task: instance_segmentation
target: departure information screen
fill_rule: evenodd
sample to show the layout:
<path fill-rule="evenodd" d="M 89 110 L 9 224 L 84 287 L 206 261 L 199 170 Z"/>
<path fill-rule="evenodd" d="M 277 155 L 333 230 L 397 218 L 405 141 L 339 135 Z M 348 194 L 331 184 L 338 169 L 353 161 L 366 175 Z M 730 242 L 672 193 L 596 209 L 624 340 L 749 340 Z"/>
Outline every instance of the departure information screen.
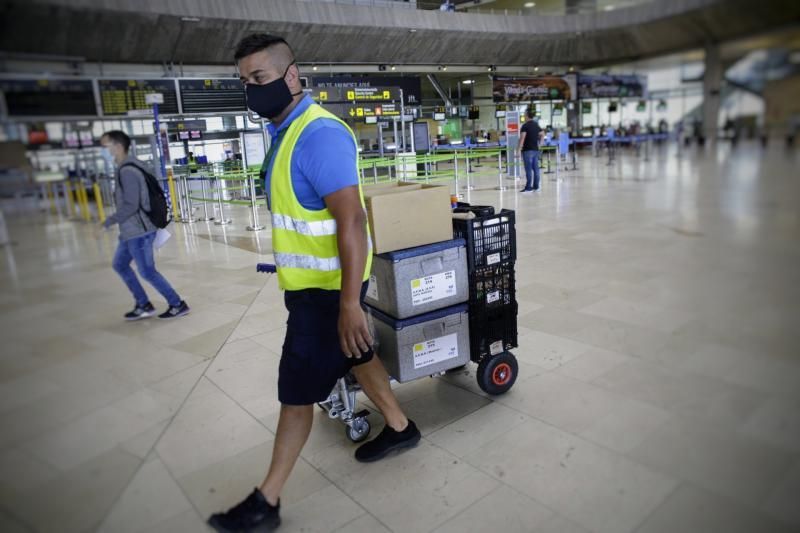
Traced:
<path fill-rule="evenodd" d="M 183 114 L 198 113 L 247 111 L 246 100 L 243 84 L 237 79 L 198 79 L 196 80 L 179 80 L 179 84 L 183 109 Z"/>
<path fill-rule="evenodd" d="M 164 97 L 164 103 L 159 105 L 159 113 L 168 114 L 178 114 L 178 102 L 174 79 L 157 79 L 155 80 L 98 80 L 102 111 L 105 116 L 120 115 L 134 115 L 149 111 L 152 107 L 145 102 L 145 95 L 152 93 L 161 93 Z"/>
<path fill-rule="evenodd" d="M 13 80 L 0 80 L 0 91 L 4 96 L 9 116 L 97 116 L 92 84 L 91 80 L 71 80 L 37 79 Z"/>

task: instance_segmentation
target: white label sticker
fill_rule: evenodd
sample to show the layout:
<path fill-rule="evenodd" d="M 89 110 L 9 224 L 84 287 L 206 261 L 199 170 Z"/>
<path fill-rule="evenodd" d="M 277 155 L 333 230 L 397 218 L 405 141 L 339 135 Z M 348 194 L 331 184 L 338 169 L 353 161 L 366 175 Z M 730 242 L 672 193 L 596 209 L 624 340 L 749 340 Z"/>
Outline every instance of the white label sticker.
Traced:
<path fill-rule="evenodd" d="M 500 253 L 495 253 L 487 256 L 487 265 L 492 265 L 500 262 L 501 258 L 501 257 Z"/>
<path fill-rule="evenodd" d="M 498 290 L 487 293 L 487 303 L 490 304 L 499 300 L 500 298 L 500 292 L 501 291 Z"/>
<path fill-rule="evenodd" d="M 504 345 L 502 340 L 500 340 L 495 342 L 490 345 L 490 353 L 491 355 L 495 355 L 503 351 L 503 349 Z"/>
<path fill-rule="evenodd" d="M 457 358 L 459 354 L 458 349 L 457 334 L 455 333 L 448 335 L 413 345 L 414 370 L 427 366 L 433 365 L 452 358 Z"/>
<path fill-rule="evenodd" d="M 411 289 L 412 305 L 415 306 L 421 305 L 453 296 L 457 293 L 455 270 L 445 272 L 425 277 L 411 280 Z"/>
<path fill-rule="evenodd" d="M 366 294 L 370 299 L 378 301 L 379 299 L 377 281 L 376 277 L 374 275 L 370 275 L 369 280 L 368 286 Z"/>

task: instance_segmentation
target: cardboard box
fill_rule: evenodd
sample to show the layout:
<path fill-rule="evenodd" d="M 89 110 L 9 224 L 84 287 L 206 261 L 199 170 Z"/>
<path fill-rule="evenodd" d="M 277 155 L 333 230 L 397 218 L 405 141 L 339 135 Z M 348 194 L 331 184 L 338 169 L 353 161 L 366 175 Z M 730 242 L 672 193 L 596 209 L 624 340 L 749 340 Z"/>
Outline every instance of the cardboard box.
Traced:
<path fill-rule="evenodd" d="M 406 182 L 397 183 L 365 186 L 363 190 L 373 244 L 373 253 L 378 254 L 453 239 L 449 188 L 448 187 Z"/>

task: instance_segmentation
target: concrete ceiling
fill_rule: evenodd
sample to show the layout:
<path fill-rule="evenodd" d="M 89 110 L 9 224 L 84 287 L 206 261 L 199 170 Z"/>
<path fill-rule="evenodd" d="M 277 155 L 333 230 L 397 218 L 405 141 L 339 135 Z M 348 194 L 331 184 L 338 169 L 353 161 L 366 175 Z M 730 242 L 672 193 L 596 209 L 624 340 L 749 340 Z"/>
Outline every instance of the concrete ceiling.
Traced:
<path fill-rule="evenodd" d="M 75 56 L 90 61 L 137 63 L 231 64 L 234 46 L 242 36 L 256 31 L 280 34 L 293 43 L 299 61 L 325 63 L 403 64 L 568 65 L 583 67 L 617 63 L 702 47 L 707 43 L 736 39 L 800 22 L 800 0 L 762 0 L 756 5 L 750 0 L 678 0 L 655 2 L 605 12 L 560 16 L 512 16 L 452 13 L 396 8 L 359 7 L 332 3 L 282 0 L 27 0 L 0 4 L 0 49 L 4 52 Z"/>

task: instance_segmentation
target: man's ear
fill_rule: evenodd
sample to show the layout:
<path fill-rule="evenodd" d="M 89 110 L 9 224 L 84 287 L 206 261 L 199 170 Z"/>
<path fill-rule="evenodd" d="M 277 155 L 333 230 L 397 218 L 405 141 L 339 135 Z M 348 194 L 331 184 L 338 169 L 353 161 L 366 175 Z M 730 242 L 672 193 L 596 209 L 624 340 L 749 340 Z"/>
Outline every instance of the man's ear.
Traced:
<path fill-rule="evenodd" d="M 286 78 L 287 84 L 295 83 L 299 86 L 300 84 L 299 77 L 299 69 L 296 63 L 292 63 L 287 71 Z"/>

